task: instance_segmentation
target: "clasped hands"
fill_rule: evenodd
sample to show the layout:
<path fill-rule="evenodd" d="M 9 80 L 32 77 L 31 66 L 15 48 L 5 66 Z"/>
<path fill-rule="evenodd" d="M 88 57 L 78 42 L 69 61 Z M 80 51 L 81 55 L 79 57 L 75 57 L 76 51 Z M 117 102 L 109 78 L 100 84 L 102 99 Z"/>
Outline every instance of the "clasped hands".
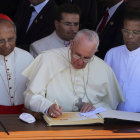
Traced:
<path fill-rule="evenodd" d="M 48 115 L 51 117 L 57 118 L 58 117 L 61 115 L 62 115 L 63 108 L 60 106 L 56 104 L 52 104 L 49 108 L 48 111 Z M 80 110 L 81 113 L 83 113 L 91 111 L 95 109 L 95 108 L 92 104 L 88 103 L 82 102 L 82 106 Z"/>

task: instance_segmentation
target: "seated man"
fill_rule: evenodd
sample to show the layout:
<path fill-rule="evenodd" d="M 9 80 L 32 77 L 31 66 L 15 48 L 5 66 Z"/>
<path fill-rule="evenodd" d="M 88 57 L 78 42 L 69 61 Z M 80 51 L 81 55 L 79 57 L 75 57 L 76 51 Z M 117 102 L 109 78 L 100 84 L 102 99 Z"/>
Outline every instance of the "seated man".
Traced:
<path fill-rule="evenodd" d="M 22 108 L 23 108 L 24 99 L 23 92 L 25 91 L 26 85 L 26 81 L 25 77 L 22 76 L 21 73 L 33 60 L 33 57 L 27 52 L 16 47 L 15 48 L 16 36 L 16 28 L 14 24 L 11 19 L 7 16 L 3 14 L 0 14 L 0 114 L 9 114 L 20 113 Z"/>
<path fill-rule="evenodd" d="M 80 11 L 78 7 L 74 5 L 70 4 L 64 4 L 57 8 L 55 15 L 55 20 L 54 22 L 56 30 L 50 35 L 43 38 L 37 41 L 36 41 L 30 45 L 30 50 L 31 54 L 35 57 L 43 51 L 55 48 L 58 48 L 65 47 L 69 46 L 69 41 L 74 38 L 75 35 L 79 29 Z"/>
<path fill-rule="evenodd" d="M 85 29 L 78 32 L 73 41 L 70 42 L 70 48 L 66 47 L 66 48 L 53 49 L 45 52 L 38 56 L 35 60 L 23 73 L 28 79 L 28 87 L 25 93 L 25 106 L 33 111 L 45 113 L 46 112 L 52 117 L 57 117 L 61 115 L 62 111 L 76 111 L 87 112 L 93 110 L 97 107 L 102 106 L 109 109 L 116 109 L 117 106 L 123 99 L 121 92 L 116 79 L 112 70 L 106 63 L 94 55 L 97 49 L 99 42 L 98 35 L 93 31 Z M 53 102 L 57 100 L 59 107 Z"/>
<path fill-rule="evenodd" d="M 134 112 L 140 112 L 140 84 L 139 86 L 140 80 L 140 12 L 135 12 L 131 11 L 133 12 L 129 12 L 125 15 L 124 22 L 124 26 L 122 30 L 123 37 L 125 45 L 122 45 L 112 49 L 106 54 L 105 61 L 111 66 L 114 71 L 119 82 L 121 88 L 124 95 L 125 101 L 124 103 L 120 103 L 118 107 L 118 111 L 119 110 Z"/>

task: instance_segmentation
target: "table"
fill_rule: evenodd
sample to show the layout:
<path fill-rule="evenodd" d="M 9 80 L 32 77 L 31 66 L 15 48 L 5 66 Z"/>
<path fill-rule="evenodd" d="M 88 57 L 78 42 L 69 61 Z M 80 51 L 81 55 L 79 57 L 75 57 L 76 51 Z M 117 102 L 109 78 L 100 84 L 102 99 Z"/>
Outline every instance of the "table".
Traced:
<path fill-rule="evenodd" d="M 113 123 L 105 123 L 103 126 L 102 124 L 86 126 L 58 126 L 48 127 L 43 120 L 39 120 L 32 124 L 28 124 L 18 119 L 18 115 L 0 115 L 0 121 L 4 124 L 8 131 L 9 131 L 10 135 L 7 135 L 4 131 L 2 127 L 0 125 L 0 140 L 24 140 L 22 139 L 30 140 L 28 139 L 36 140 L 40 139 L 41 140 L 45 139 L 50 140 L 55 139 L 59 140 L 68 139 L 94 139 L 98 140 L 105 139 L 140 139 L 140 124 L 138 123 L 132 123 L 124 122 L 118 123 L 111 122 Z"/>

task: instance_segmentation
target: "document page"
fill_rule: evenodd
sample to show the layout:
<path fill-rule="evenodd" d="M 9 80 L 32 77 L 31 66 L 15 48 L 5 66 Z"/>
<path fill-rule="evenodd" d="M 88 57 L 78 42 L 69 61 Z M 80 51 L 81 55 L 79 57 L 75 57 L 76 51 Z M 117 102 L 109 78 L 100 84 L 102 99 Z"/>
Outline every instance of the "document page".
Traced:
<path fill-rule="evenodd" d="M 127 120 L 140 122 L 140 113 L 128 112 L 123 111 L 111 110 L 106 110 L 108 111 L 102 112 L 99 114 L 104 118 L 113 118 L 111 119 L 115 118 L 116 119 Z"/>
<path fill-rule="evenodd" d="M 80 113 L 80 115 L 86 117 L 90 117 L 95 118 L 93 117 L 97 115 L 94 114 L 100 113 L 106 111 L 106 109 L 102 107 L 98 107 L 100 108 L 96 108 L 95 110 L 88 112 L 84 113 Z"/>

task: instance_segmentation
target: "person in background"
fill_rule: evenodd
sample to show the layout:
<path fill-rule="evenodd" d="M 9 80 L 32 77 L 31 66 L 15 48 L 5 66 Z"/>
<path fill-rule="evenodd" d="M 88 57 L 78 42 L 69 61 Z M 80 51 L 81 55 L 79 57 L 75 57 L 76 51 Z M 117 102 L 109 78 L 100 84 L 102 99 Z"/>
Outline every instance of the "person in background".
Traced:
<path fill-rule="evenodd" d="M 73 111 L 77 111 L 86 112 L 93 110 L 98 107 L 103 107 L 109 109 L 116 109 L 119 103 L 123 101 L 123 97 L 120 89 L 114 74 L 112 70 L 105 62 L 94 55 L 97 49 L 99 42 L 98 36 L 96 32 L 87 29 L 83 29 L 78 32 L 74 38 L 75 39 L 70 41 L 70 47 L 65 47 L 56 49 L 52 49 L 45 52 L 39 55 L 35 60 L 23 73 L 24 76 L 28 78 L 28 86 L 25 92 L 24 91 L 25 97 L 25 104 L 26 108 L 36 112 L 47 113 L 52 117 L 57 117 L 61 115 L 63 111 L 69 112 Z M 56 100 L 59 106 L 58 106 L 53 102 Z"/>
<path fill-rule="evenodd" d="M 128 10 L 124 18 L 124 25 L 122 31 L 124 41 L 124 45 L 119 46 L 108 51 L 105 57 L 105 61 L 111 66 L 114 71 L 119 83 L 123 93 L 125 100 L 125 102 L 124 103 L 120 103 L 118 107 L 118 110 L 120 110 L 132 112 L 140 112 L 140 85 L 139 87 L 140 79 L 140 33 L 140 11 L 136 11 L 136 9 L 132 9 L 135 11 L 129 10 Z"/>
<path fill-rule="evenodd" d="M 96 55 L 102 59 L 104 59 L 104 57 L 106 53 L 109 49 L 123 44 L 123 39 L 121 31 L 123 25 L 123 21 L 124 13 L 126 6 L 126 2 L 123 1 L 125 0 L 104 0 L 104 2 L 107 6 L 106 10 L 103 17 L 102 18 L 98 24 L 96 30 L 99 36 L 100 42 L 98 50 L 96 54 Z"/>
<path fill-rule="evenodd" d="M 17 114 L 21 113 L 21 111 L 24 105 L 24 99 L 23 92 L 25 91 L 26 87 L 26 78 L 21 75 L 21 72 L 33 61 L 33 57 L 27 52 L 16 47 L 15 48 L 16 36 L 16 29 L 15 25 L 11 19 L 6 15 L 2 14 L 0 14 L 0 114 Z"/>
<path fill-rule="evenodd" d="M 55 15 L 55 19 L 54 22 L 56 30 L 50 35 L 43 38 L 37 41 L 36 41 L 30 45 L 30 53 L 35 57 L 43 51 L 50 49 L 56 48 L 67 47 L 69 46 L 70 42 L 70 40 L 72 40 L 79 29 L 80 14 L 80 10 L 76 5 L 70 4 L 64 4 L 57 8 Z"/>
<path fill-rule="evenodd" d="M 17 4 L 21 3 L 19 2 L 24 0 L 22 0 L 18 1 L 20 0 L 12 0 L 12 3 L 11 0 L 1 0 L 0 3 L 0 13 L 6 14 L 8 16 L 13 20 L 16 13 L 16 11 L 19 5 Z"/>
<path fill-rule="evenodd" d="M 35 41 L 40 39 L 46 36 L 51 34 L 54 30 L 54 13 L 56 6 L 54 0 L 22 0 L 24 1 L 20 1 L 20 4 L 17 10 L 14 20 L 15 23 L 17 28 L 17 40 L 16 42 L 17 46 L 25 50 L 29 51 L 29 45 Z"/>
<path fill-rule="evenodd" d="M 127 9 L 129 9 L 140 10 L 140 0 L 127 0 Z"/>
<path fill-rule="evenodd" d="M 97 19 L 97 4 L 96 0 L 55 0 L 55 2 L 59 5 L 66 3 L 74 4 L 80 7 L 81 11 L 80 26 L 80 30 L 83 29 L 88 29 L 95 30 Z"/>

